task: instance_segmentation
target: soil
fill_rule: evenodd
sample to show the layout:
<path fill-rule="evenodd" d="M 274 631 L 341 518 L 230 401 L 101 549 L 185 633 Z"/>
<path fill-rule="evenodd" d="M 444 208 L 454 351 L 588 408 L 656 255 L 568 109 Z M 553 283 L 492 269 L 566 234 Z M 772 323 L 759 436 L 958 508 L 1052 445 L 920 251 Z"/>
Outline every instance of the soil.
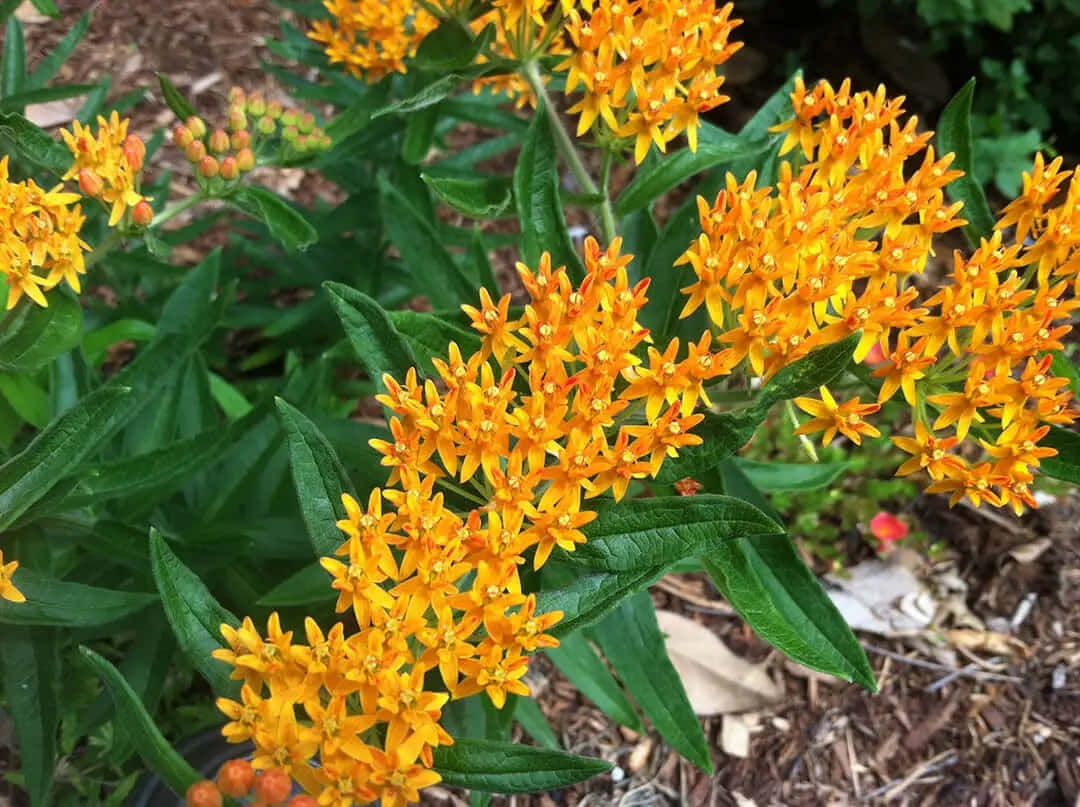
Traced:
<path fill-rule="evenodd" d="M 723 752 L 720 740 L 722 717 L 703 718 L 717 772 L 711 778 L 681 759 L 654 733 L 639 735 L 614 724 L 588 702 L 543 658 L 538 659 L 531 674 L 541 705 L 568 750 L 604 758 L 616 764 L 614 771 L 568 791 L 494 801 L 518 807 L 689 805 L 693 807 L 858 804 L 1077 807 L 1080 803 L 1080 497 L 1074 492 L 1019 520 L 964 508 L 949 510 L 942 497 L 921 497 L 908 508 L 927 534 L 943 543 L 944 551 L 920 570 L 924 578 L 951 571 L 967 586 L 961 602 L 983 623 L 1018 640 L 1014 651 L 956 648 L 924 637 L 903 639 L 862 634 L 881 688 L 875 695 L 794 666 L 758 638 L 721 601 L 709 582 L 696 575 L 672 575 L 652 590 L 657 603 L 707 624 L 737 655 L 766 663 L 787 692 L 782 704 L 756 714 L 748 753 L 743 759 Z M 59 79 L 84 82 L 108 74 L 116 96 L 142 86 L 148 92 L 132 112 L 134 129 L 144 134 L 173 121 L 158 94 L 155 71 L 163 71 L 207 113 L 223 112 L 229 86 L 274 90 L 258 60 L 270 57 L 263 40 L 275 36 L 282 13 L 267 0 L 208 2 L 201 0 L 102 0 L 94 5 L 90 31 Z M 722 107 L 720 122 L 734 129 L 779 83 L 768 66 L 794 45 L 779 35 L 769 46 L 747 51 L 732 66 L 733 96 L 751 100 Z M 817 73 L 856 76 L 864 87 L 890 78 L 880 55 L 871 59 L 860 35 L 835 28 L 815 33 L 813 53 L 829 60 Z M 30 65 L 61 38 L 87 4 L 61 1 L 63 22 L 26 22 Z M 929 69 L 907 78 L 923 85 L 922 107 L 937 108 L 949 94 L 948 78 Z M 425 803 L 464 805 L 462 794 L 436 787 L 425 793 Z M 1018 561 L 1009 551 L 1047 537 L 1049 546 L 1033 560 Z M 300 175 L 281 191 L 304 195 L 322 190 Z M 171 167 L 178 171 L 177 196 L 189 189 L 187 163 L 173 155 Z M 766 41 L 768 27 L 760 23 L 742 32 L 749 41 Z"/>

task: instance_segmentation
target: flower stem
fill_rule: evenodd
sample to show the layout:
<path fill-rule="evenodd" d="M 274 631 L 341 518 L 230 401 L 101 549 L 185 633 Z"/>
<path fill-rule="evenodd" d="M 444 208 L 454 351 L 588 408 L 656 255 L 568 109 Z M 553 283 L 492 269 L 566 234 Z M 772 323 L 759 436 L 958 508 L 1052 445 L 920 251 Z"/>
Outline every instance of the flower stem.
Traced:
<path fill-rule="evenodd" d="M 813 443 L 807 435 L 803 434 L 798 436 L 803 448 L 811 460 L 815 463 L 821 462 L 820 461 Z M 785 400 L 785 409 L 788 416 L 796 430 L 800 425 L 795 408 L 791 400 Z"/>
<path fill-rule="evenodd" d="M 84 264 L 85 268 L 92 267 L 106 257 L 122 240 L 122 235 L 118 230 L 112 229 L 99 245 L 92 250 L 84 259 Z"/>
<path fill-rule="evenodd" d="M 610 149 L 605 149 L 601 171 L 601 188 L 603 199 L 601 206 L 601 219 L 605 240 L 609 245 L 616 236 L 616 226 L 610 193 L 610 177 L 614 154 Z"/>
<path fill-rule="evenodd" d="M 156 215 L 150 225 L 150 229 L 154 229 L 159 227 L 172 218 L 199 203 L 203 201 L 207 198 L 203 193 L 198 192 L 184 199 L 166 206 L 160 213 Z"/>

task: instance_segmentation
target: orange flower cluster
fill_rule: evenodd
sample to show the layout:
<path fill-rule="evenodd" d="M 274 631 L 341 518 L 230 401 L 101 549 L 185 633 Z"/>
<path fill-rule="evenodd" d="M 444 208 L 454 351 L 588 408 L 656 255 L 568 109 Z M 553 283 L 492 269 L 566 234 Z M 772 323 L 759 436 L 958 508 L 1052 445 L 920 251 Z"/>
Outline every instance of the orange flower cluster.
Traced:
<path fill-rule="evenodd" d="M 348 517 L 337 524 L 348 537 L 335 556 L 321 561 L 338 593 L 337 611 L 350 613 L 360 630 L 349 635 L 339 622 L 325 634 L 312 619 L 306 622 L 307 644 L 298 644 L 273 615 L 264 639 L 248 619 L 240 629 L 222 627 L 230 649 L 215 652 L 245 681 L 241 702 L 219 702 L 230 721 L 224 732 L 231 741 L 255 740 L 255 767 L 285 769 L 325 805 L 345 806 L 379 797 L 387 807 L 403 804 L 440 777 L 431 770 L 433 747 L 453 742 L 438 723 L 446 700 L 484 692 L 499 709 L 511 694 L 524 695 L 528 653 L 558 644 L 547 632 L 562 613 L 536 614 L 536 597 L 524 594 L 518 568 L 531 553 L 533 566 L 540 569 L 557 546 L 569 552 L 586 539 L 581 529 L 597 516 L 583 502 L 607 492 L 620 499 L 633 480 L 657 474 L 665 458 L 701 440 L 689 432 L 703 417 L 692 412 L 705 384 L 724 364 L 707 351 L 707 335 L 679 362 L 676 341 L 643 369 L 633 351 L 648 337 L 636 316 L 646 301 L 647 280 L 631 287 L 617 241 L 605 252 L 591 238 L 586 244 L 587 278 L 575 289 L 564 268 L 553 269 L 546 253 L 537 269 L 517 267 L 532 300 L 520 318 L 509 318 L 509 294 L 496 302 L 483 290 L 479 306 L 463 307 L 484 340 L 479 351 L 467 357 L 451 342 L 447 359 L 436 361 L 440 384 L 410 371 L 402 384 L 385 375 L 386 393 L 377 397 L 392 413 L 391 439 L 371 441 L 390 471 L 389 489 L 372 491 L 365 507 L 343 495 Z M 425 674 L 437 668 L 446 693 L 425 690 Z M 645 402 L 646 418 L 632 418 L 633 401 Z M 318 753 L 321 767 L 307 764 Z"/>
<path fill-rule="evenodd" d="M 45 192 L 31 178 L 17 183 L 9 181 L 9 158 L 5 155 L 0 161 L 0 275 L 7 284 L 6 309 L 11 310 L 24 295 L 43 307 L 49 305 L 43 292 L 54 288 L 64 279 L 77 292 L 80 288 L 79 275 L 85 272 L 84 252 L 90 248 L 78 235 L 85 220 L 79 205 L 71 206 L 81 198 L 78 194 L 64 192 L 61 184 Z"/>
<path fill-rule="evenodd" d="M 116 226 L 129 208 L 135 208 L 146 201 L 139 191 L 140 177 L 146 153 L 145 145 L 137 135 L 127 133 L 129 120 L 123 119 L 114 111 L 109 119 L 99 116 L 97 120 L 98 132 L 96 136 L 78 121 L 73 122 L 73 131 L 61 130 L 61 134 L 74 158 L 74 163 L 62 179 L 68 180 L 77 178 L 80 188 L 87 196 L 99 199 L 110 207 L 109 227 Z"/>
<path fill-rule="evenodd" d="M 1047 207 L 1066 175 L 1038 162 L 1021 198 L 1009 206 L 994 236 L 967 259 L 956 255 L 953 281 L 923 303 L 908 277 L 922 272 L 936 235 L 963 225 L 959 203 L 947 204 L 942 189 L 961 173 L 950 169 L 952 155 L 937 157 L 914 117 L 903 119 L 902 98 L 888 99 L 884 91 L 851 93 L 848 80 L 835 89 L 825 81 L 808 90 L 799 79 L 792 95 L 795 118 L 774 128 L 786 134 L 780 153 L 799 147 L 805 163 L 798 169 L 783 161 L 776 187 L 757 188 L 753 172 L 741 185 L 731 176 L 712 206 L 698 198 L 703 233 L 677 263 L 691 265 L 695 275 L 683 317 L 705 304 L 723 343 L 730 344 L 738 360 L 746 356 L 754 373 L 766 377 L 818 347 L 861 333 L 854 357 L 861 362 L 876 345 L 887 360 L 873 372 L 882 381 L 877 403 L 837 402 L 824 388 L 820 399 L 799 398 L 796 403 L 813 417 L 798 433 L 825 432 L 826 442 L 838 432 L 855 442 L 879 432 L 865 420 L 900 390 L 915 412 L 916 438 L 895 438 L 898 446 L 916 455 L 899 473 L 927 469 L 935 483 L 930 489 L 1020 509 L 1035 502 L 1028 487 L 1040 459 L 1055 452 L 1036 445 L 1048 430 L 1039 423 L 1069 423 L 1067 382 L 1050 376 L 1048 351 L 1057 350 L 1068 326 L 1060 324 L 1079 303 L 1064 300 L 1069 282 L 1050 279 L 1080 273 L 1071 226 L 1076 223 L 1080 184 L 1076 177 L 1062 206 Z M 994 461 L 972 466 L 951 450 L 988 415 L 997 421 L 998 436 L 983 445 Z M 1017 245 L 1003 246 L 1002 229 L 1017 223 Z M 940 429 L 952 429 L 952 437 L 934 436 Z M 1029 231 L 1038 237 L 1024 247 Z M 1023 278 L 1015 270 L 1030 266 Z"/>
<path fill-rule="evenodd" d="M 308 37 L 323 44 L 330 63 L 341 63 L 350 74 L 376 83 L 389 74 L 405 72 L 405 59 L 413 56 L 424 37 L 438 26 L 440 20 L 426 10 L 425 5 L 414 0 L 324 0 L 324 5 L 333 19 L 315 21 Z"/>
<path fill-rule="evenodd" d="M 600 119 L 614 136 L 635 138 L 635 161 L 641 163 L 653 142 L 663 152 L 667 143 L 685 131 L 691 150 L 696 150 L 699 115 L 729 100 L 720 91 L 724 79 L 716 69 L 743 45 L 729 40 L 730 33 L 742 21 L 730 19 L 732 4 L 718 7 L 715 0 L 599 0 L 594 9 L 592 1 L 583 4 L 589 11 L 583 15 L 576 7 L 568 10 L 565 29 L 574 46 L 572 54 L 555 69 L 568 71 L 566 89 L 569 95 L 581 84 L 584 96 L 568 111 L 579 114 L 578 135 L 584 134 Z"/>

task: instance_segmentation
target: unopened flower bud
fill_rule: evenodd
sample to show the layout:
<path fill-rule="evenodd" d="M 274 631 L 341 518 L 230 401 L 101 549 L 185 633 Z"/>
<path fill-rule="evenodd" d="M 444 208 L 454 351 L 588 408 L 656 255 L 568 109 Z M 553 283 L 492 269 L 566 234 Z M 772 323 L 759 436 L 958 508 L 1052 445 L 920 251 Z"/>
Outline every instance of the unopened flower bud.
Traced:
<path fill-rule="evenodd" d="M 282 133 L 282 137 L 287 141 L 294 144 L 299 134 L 298 130 L 296 126 L 286 126 Z"/>
<path fill-rule="evenodd" d="M 230 110 L 228 127 L 233 132 L 239 131 L 245 129 L 247 126 L 247 117 L 241 108 Z"/>
<path fill-rule="evenodd" d="M 231 105 L 243 105 L 246 99 L 245 91 L 240 86 L 233 86 L 228 93 L 228 100 Z"/>
<path fill-rule="evenodd" d="M 78 181 L 80 189 L 86 196 L 98 198 L 104 190 L 104 183 L 101 177 L 94 170 L 87 168 L 79 170 Z"/>
<path fill-rule="evenodd" d="M 198 172 L 201 177 L 209 179 L 218 175 L 220 168 L 218 161 L 214 157 L 207 155 L 202 158 L 198 164 Z"/>
<path fill-rule="evenodd" d="M 291 777 L 282 770 L 267 770 L 259 773 L 254 786 L 256 798 L 261 800 L 269 805 L 279 805 L 284 804 L 291 794 L 293 786 Z"/>
<path fill-rule="evenodd" d="M 308 135 L 300 134 L 293 141 L 295 147 L 302 151 L 309 150 L 313 145 Z"/>
<path fill-rule="evenodd" d="M 257 127 L 260 134 L 267 135 L 272 135 L 276 129 L 276 122 L 270 117 L 265 115 L 258 120 Z"/>
<path fill-rule="evenodd" d="M 185 801 L 186 807 L 222 807 L 223 801 L 222 795 L 214 783 L 209 781 L 202 781 L 196 783 L 189 788 L 187 792 Z"/>
<path fill-rule="evenodd" d="M 197 163 L 206 156 L 206 148 L 204 143 L 200 140 L 193 140 L 185 149 L 185 155 L 189 162 L 193 163 Z"/>
<path fill-rule="evenodd" d="M 180 148 L 184 149 L 195 139 L 191 131 L 187 126 L 180 124 L 175 127 L 173 131 L 173 144 Z"/>
<path fill-rule="evenodd" d="M 300 131 L 305 134 L 311 133 L 315 128 L 315 116 L 311 113 L 304 113 L 300 118 L 297 125 Z"/>
<path fill-rule="evenodd" d="M 252 170 L 255 166 L 255 158 L 254 154 L 250 148 L 244 148 L 239 151 L 236 156 L 237 166 L 240 172 L 245 173 Z"/>
<path fill-rule="evenodd" d="M 251 134 L 245 129 L 241 129 L 233 134 L 230 139 L 232 148 L 237 151 L 250 147 L 251 143 Z"/>
<path fill-rule="evenodd" d="M 318 807 L 318 801 L 313 797 L 306 794 L 293 796 L 285 807 Z"/>
<path fill-rule="evenodd" d="M 258 117 L 266 113 L 266 103 L 260 93 L 252 93 L 247 100 L 247 110 L 249 114 Z"/>
<path fill-rule="evenodd" d="M 133 134 L 129 134 L 124 141 L 123 152 L 126 160 L 132 171 L 137 173 L 142 170 L 144 163 L 146 152 L 146 147 L 141 138 Z"/>
<path fill-rule="evenodd" d="M 211 152 L 215 154 L 221 154 L 228 150 L 230 146 L 230 141 L 228 133 L 221 129 L 216 129 L 211 135 L 209 141 L 209 147 Z"/>
<path fill-rule="evenodd" d="M 250 762 L 243 759 L 232 759 L 222 765 L 217 777 L 217 783 L 220 790 L 226 795 L 238 798 L 247 796 L 254 784 L 255 772 Z"/>
<path fill-rule="evenodd" d="M 281 116 L 281 121 L 284 126 L 295 126 L 299 123 L 300 115 L 299 111 L 290 107 L 289 109 L 285 110 Z"/>
<path fill-rule="evenodd" d="M 275 120 L 281 117 L 283 113 L 283 106 L 281 102 L 277 101 L 273 101 L 267 104 L 266 113 L 268 115 Z"/>
<path fill-rule="evenodd" d="M 135 224 L 140 227 L 146 227 L 150 225 L 154 217 L 154 212 L 150 204 L 146 200 L 142 200 L 134 206 L 132 214 L 132 219 Z"/>
<path fill-rule="evenodd" d="M 207 129 L 203 120 L 197 116 L 192 116 L 187 119 L 186 124 L 194 137 L 201 140 L 207 134 Z"/>
<path fill-rule="evenodd" d="M 240 174 L 236 157 L 230 155 L 226 157 L 221 161 L 220 168 L 220 174 L 223 179 L 230 180 L 236 179 Z"/>

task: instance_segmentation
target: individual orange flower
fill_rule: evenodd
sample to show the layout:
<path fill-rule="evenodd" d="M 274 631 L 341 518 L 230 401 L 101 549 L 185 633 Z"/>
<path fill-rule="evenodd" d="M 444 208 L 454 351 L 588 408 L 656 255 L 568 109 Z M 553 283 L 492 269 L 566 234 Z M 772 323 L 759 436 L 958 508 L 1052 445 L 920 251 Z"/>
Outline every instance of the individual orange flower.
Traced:
<path fill-rule="evenodd" d="M 19 565 L 18 561 L 12 560 L 4 564 L 3 550 L 0 550 L 0 598 L 16 603 L 20 603 L 25 602 L 26 598 L 13 582 L 13 577 Z"/>
<path fill-rule="evenodd" d="M 824 431 L 823 444 L 829 444 L 838 432 L 859 446 L 863 435 L 875 437 L 880 436 L 880 432 L 864 420 L 866 416 L 880 410 L 880 404 L 861 404 L 858 396 L 841 404 L 837 403 L 827 388 L 822 386 L 819 391 L 821 400 L 804 397 L 795 398 L 794 403 L 814 418 L 798 428 L 795 434 L 809 434 Z"/>

